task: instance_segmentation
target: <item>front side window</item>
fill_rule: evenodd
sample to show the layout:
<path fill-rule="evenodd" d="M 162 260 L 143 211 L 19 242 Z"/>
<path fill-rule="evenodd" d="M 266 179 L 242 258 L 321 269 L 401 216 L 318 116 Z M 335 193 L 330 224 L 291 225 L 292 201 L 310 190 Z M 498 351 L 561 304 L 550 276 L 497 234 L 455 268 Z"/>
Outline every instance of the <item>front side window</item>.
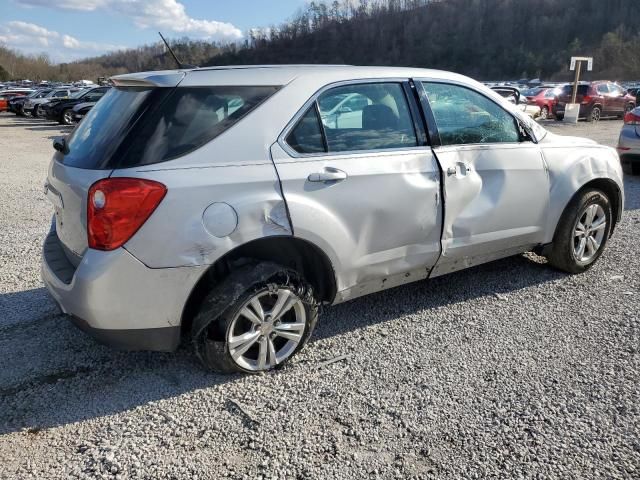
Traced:
<path fill-rule="evenodd" d="M 467 88 L 456 85 L 424 82 L 423 84 L 433 113 L 440 137 L 441 145 L 483 144 L 490 143 L 514 143 L 520 141 L 520 134 L 514 117 L 496 103 L 479 93 Z"/>
<path fill-rule="evenodd" d="M 608 94 L 609 92 L 609 87 L 605 84 L 601 84 L 597 86 L 597 92 L 600 94 Z"/>
<path fill-rule="evenodd" d="M 329 152 L 339 152 L 414 147 L 418 145 L 415 129 L 403 88 L 400 83 L 373 83 L 371 84 L 355 84 L 333 88 L 323 93 L 318 100 L 319 110 Z"/>

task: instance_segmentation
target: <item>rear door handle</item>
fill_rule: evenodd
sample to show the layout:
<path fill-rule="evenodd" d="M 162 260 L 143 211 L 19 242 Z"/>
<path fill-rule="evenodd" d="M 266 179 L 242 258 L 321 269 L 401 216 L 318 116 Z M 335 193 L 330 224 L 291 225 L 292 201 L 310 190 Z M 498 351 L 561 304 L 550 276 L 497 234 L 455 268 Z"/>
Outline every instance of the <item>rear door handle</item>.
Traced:
<path fill-rule="evenodd" d="M 336 182 L 346 180 L 348 176 L 344 171 L 335 168 L 327 167 L 324 171 L 310 174 L 308 177 L 308 182 Z"/>

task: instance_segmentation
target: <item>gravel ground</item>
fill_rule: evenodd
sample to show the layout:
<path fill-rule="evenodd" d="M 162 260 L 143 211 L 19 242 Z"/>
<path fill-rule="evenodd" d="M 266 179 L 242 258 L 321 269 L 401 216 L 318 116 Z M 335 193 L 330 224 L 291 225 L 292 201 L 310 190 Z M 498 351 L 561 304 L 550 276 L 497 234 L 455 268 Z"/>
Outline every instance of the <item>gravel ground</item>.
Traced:
<path fill-rule="evenodd" d="M 313 341 L 290 365 L 278 372 L 255 376 L 219 376 L 203 372 L 189 349 L 174 354 L 120 353 L 98 345 L 56 313 L 39 280 L 40 247 L 52 213 L 41 192 L 51 151 L 50 139 L 62 131 L 57 125 L 0 114 L 0 124 L 0 448 L 0 478 L 252 478 L 330 479 L 335 478 L 640 478 L 640 256 L 640 177 L 626 179 L 626 215 L 600 262 L 586 274 L 571 277 L 547 268 L 538 257 L 521 255 L 427 282 L 421 282 L 324 310 Z M 604 121 L 598 125 L 547 125 L 561 134 L 588 136 L 613 146 L 622 122 Z M 345 358 L 329 365 L 321 363 L 341 356 Z"/>

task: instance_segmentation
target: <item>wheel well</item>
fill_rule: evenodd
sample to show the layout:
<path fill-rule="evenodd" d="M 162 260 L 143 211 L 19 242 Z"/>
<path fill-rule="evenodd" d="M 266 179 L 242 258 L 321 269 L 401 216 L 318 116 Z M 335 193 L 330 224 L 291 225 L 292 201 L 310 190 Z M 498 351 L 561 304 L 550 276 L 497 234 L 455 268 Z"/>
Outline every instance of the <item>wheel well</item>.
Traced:
<path fill-rule="evenodd" d="M 620 190 L 617 184 L 612 180 L 604 178 L 598 178 L 600 179 L 595 179 L 588 182 L 577 191 L 568 203 L 566 209 L 573 199 L 582 194 L 585 190 L 592 189 L 598 189 L 605 193 L 609 199 L 612 207 L 612 225 L 610 235 L 614 232 L 622 206 L 621 203 L 621 199 Z"/>
<path fill-rule="evenodd" d="M 232 271 L 252 261 L 271 261 L 292 269 L 300 273 L 313 287 L 320 302 L 331 303 L 336 295 L 336 284 L 333 266 L 327 256 L 321 249 L 309 242 L 295 237 L 276 237 L 258 239 L 236 248 L 225 255 L 214 263 L 202 276 L 192 291 L 183 310 L 181 325 L 183 335 L 189 333 L 193 319 L 197 313 L 201 303 L 213 287 L 225 279 Z"/>

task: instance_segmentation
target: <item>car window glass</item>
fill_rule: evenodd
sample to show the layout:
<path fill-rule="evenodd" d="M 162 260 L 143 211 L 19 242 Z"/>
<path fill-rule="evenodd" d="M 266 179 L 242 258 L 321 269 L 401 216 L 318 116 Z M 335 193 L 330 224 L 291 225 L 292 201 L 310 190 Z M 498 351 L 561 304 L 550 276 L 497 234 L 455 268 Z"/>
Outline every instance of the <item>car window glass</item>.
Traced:
<path fill-rule="evenodd" d="M 123 87 L 110 89 L 102 98 L 73 132 L 67 141 L 69 152 L 64 156 L 63 163 L 73 167 L 99 169 L 119 167 L 123 168 L 153 164 L 177 158 L 201 147 L 235 125 L 280 88 L 276 86 L 218 86 L 214 87 L 148 88 Z"/>
<path fill-rule="evenodd" d="M 619 96 L 623 94 L 623 89 L 617 85 L 613 84 L 610 84 L 609 87 L 610 92 L 615 95 L 617 95 Z"/>
<path fill-rule="evenodd" d="M 65 91 L 57 91 L 59 92 L 55 92 L 54 97 L 58 98 L 67 96 L 67 92 Z"/>
<path fill-rule="evenodd" d="M 508 112 L 488 98 L 470 89 L 450 84 L 423 83 L 436 123 L 442 145 L 474 144 L 491 143 L 512 143 L 520 141 L 520 135 L 514 118 Z"/>
<path fill-rule="evenodd" d="M 370 84 L 355 84 L 333 88 L 323 93 L 318 100 L 321 119 L 324 129 L 329 152 L 340 152 L 413 147 L 418 145 L 414 126 L 402 85 L 398 83 L 374 83 Z"/>
<path fill-rule="evenodd" d="M 609 89 L 607 85 L 605 84 L 601 84 L 597 86 L 597 92 L 601 94 L 605 94 L 609 93 Z"/>
<path fill-rule="evenodd" d="M 296 151 L 300 153 L 321 153 L 326 151 L 322 136 L 322 131 L 319 118 L 314 103 L 303 116 L 295 127 L 287 137 L 285 142 Z"/>
<path fill-rule="evenodd" d="M 554 89 L 550 89 L 546 91 L 544 96 L 546 97 L 544 98 L 552 98 L 556 96 L 556 91 L 555 93 Z"/>

